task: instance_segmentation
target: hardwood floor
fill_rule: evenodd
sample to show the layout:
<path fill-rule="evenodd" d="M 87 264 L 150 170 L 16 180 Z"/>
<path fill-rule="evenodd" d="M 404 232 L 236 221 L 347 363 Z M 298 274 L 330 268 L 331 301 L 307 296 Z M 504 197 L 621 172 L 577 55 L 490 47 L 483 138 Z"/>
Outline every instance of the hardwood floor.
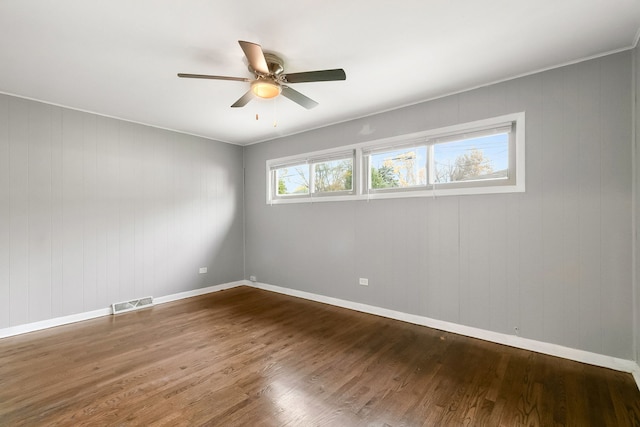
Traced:
<path fill-rule="evenodd" d="M 0 426 L 117 425 L 313 426 L 318 425 L 355 426 L 447 426 L 451 425 L 496 426 L 640 426 L 640 393 L 631 375 L 357 312 L 246 287 L 240 287 L 125 314 L 101 318 L 0 340 Z"/>

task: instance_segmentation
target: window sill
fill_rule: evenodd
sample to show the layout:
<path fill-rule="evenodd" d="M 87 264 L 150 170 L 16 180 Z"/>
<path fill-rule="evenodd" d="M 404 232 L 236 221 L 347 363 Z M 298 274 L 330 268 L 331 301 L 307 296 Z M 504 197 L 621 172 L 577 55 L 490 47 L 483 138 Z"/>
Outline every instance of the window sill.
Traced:
<path fill-rule="evenodd" d="M 503 194 L 524 192 L 525 188 L 524 184 L 520 185 L 504 185 L 486 186 L 474 188 L 442 188 L 419 190 L 391 192 L 382 192 L 354 195 L 328 196 L 312 197 L 280 198 L 272 200 L 266 200 L 268 205 L 306 203 L 334 202 L 355 201 L 362 201 L 386 199 L 411 198 L 423 198 L 428 197 L 435 198 L 443 196 L 482 195 L 487 194 Z"/>

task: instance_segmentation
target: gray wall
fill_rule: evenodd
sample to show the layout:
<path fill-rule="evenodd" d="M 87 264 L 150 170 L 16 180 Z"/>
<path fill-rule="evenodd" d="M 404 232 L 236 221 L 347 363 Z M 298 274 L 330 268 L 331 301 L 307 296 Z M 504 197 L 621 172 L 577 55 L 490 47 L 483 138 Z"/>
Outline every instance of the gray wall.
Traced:
<path fill-rule="evenodd" d="M 628 359 L 633 359 L 632 243 L 632 53 L 627 51 L 397 110 L 245 148 L 246 275 L 256 275 L 258 281 L 509 334 L 518 326 L 523 337 Z M 338 202 L 268 206 L 265 202 L 265 160 L 449 125 L 526 110 L 526 193 L 513 194 Z M 369 278 L 369 287 L 358 286 L 358 276 Z M 362 135 L 367 126 L 374 131 L 372 135 Z"/>
<path fill-rule="evenodd" d="M 160 296 L 241 279 L 243 272 L 243 234 L 242 201 L 243 195 L 242 148 L 230 145 L 7 96 L 0 94 L 0 328 L 108 307 L 110 303 L 149 295 Z M 208 274 L 198 275 L 199 266 L 208 266 Z"/>
<path fill-rule="evenodd" d="M 634 286 L 635 294 L 634 327 L 635 327 L 636 361 L 640 362 L 640 242 L 638 239 L 638 227 L 640 227 L 640 173 L 637 166 L 640 165 L 640 46 L 636 46 L 633 53 L 634 62 L 635 93 L 634 103 L 635 109 L 635 162 L 634 166 L 635 180 L 635 227 L 636 231 L 635 238 L 636 247 L 635 270 L 635 277 Z"/>

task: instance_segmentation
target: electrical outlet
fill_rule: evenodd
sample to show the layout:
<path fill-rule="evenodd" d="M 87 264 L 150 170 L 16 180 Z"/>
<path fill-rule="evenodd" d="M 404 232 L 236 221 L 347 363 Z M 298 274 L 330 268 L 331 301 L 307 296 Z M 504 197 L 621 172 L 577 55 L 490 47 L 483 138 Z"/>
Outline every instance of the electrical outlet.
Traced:
<path fill-rule="evenodd" d="M 359 284 L 363 286 L 368 286 L 368 279 L 366 278 L 359 278 Z"/>
<path fill-rule="evenodd" d="M 207 269 L 208 271 L 207 267 L 203 267 L 199 268 L 199 274 L 202 274 L 207 273 Z"/>
<path fill-rule="evenodd" d="M 253 275 L 249 277 L 249 280 L 252 282 L 256 282 L 257 280 L 256 276 L 253 276 Z"/>
<path fill-rule="evenodd" d="M 520 336 L 520 334 L 519 327 L 515 326 L 517 327 L 514 327 L 514 331 L 516 336 Z"/>

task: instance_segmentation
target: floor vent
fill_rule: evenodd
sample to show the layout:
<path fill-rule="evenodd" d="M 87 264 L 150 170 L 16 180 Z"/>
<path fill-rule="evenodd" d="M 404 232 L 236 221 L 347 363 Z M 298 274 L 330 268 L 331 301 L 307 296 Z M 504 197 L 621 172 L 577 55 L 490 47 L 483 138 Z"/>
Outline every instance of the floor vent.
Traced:
<path fill-rule="evenodd" d="M 130 311 L 144 308 L 149 307 L 153 305 L 153 297 L 146 297 L 144 298 L 138 299 L 122 302 L 112 304 L 112 314 L 117 314 Z"/>

